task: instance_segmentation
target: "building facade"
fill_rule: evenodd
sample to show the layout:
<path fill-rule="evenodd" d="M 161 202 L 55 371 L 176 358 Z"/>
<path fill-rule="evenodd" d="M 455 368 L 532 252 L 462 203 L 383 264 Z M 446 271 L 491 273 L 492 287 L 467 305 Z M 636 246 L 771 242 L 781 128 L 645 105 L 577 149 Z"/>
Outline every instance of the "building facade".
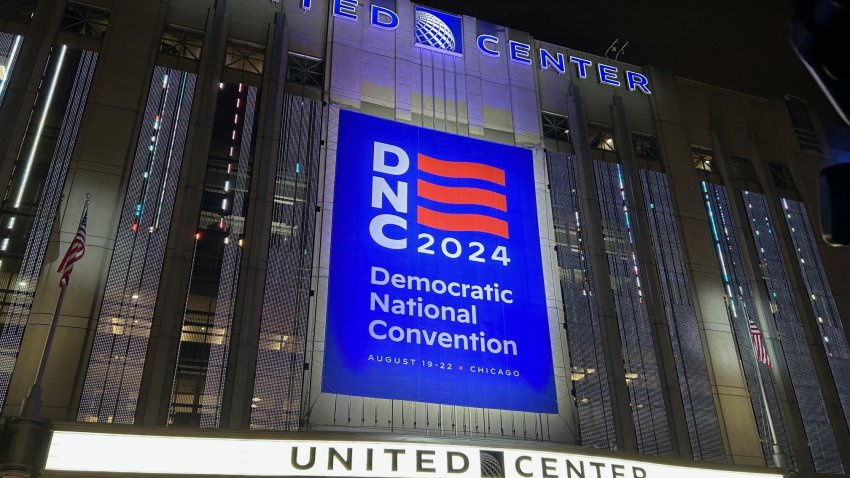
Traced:
<path fill-rule="evenodd" d="M 122 0 L 0 2 L 0 183 L 6 187 L 0 212 L 0 403 L 7 418 L 15 415 L 34 376 L 57 297 L 59 273 L 54 272 L 77 228 L 84 196 L 91 193 L 85 259 L 74 268 L 44 379 L 44 416 L 57 423 L 91 423 L 92 431 L 122 424 L 145 428 L 337 432 L 342 439 L 364 434 L 568 446 L 704 463 L 763 467 L 771 464 L 775 436 L 792 472 L 839 474 L 850 471 L 850 282 L 841 273 L 850 265 L 850 253 L 830 248 L 819 238 L 815 178 L 819 169 L 833 161 L 818 120 L 794 97 L 761 99 L 671 75 L 661 67 L 638 67 L 535 40 L 529 33 L 397 0 Z M 368 286 L 397 285 L 393 267 L 424 275 L 407 277 L 408 306 L 391 309 L 390 295 L 364 292 Z M 402 369 L 398 361 L 428 358 L 438 342 L 454 372 Z M 371 279 L 358 283 L 369 261 L 401 246 L 400 230 L 426 242 L 371 268 Z M 452 301 L 483 279 L 498 299 L 478 298 L 477 306 Z M 463 311 L 490 326 L 463 336 Z M 349 328 L 382 312 L 420 329 L 390 326 L 389 318 Z M 447 290 L 434 305 L 443 323 L 415 304 Z M 348 361 L 364 349 L 374 373 Z M 370 138 L 366 157 L 356 152 L 363 138 Z M 428 295 L 409 284 L 428 279 Z M 466 362 L 470 347 L 484 359 Z M 367 232 L 384 250 L 359 238 Z"/>

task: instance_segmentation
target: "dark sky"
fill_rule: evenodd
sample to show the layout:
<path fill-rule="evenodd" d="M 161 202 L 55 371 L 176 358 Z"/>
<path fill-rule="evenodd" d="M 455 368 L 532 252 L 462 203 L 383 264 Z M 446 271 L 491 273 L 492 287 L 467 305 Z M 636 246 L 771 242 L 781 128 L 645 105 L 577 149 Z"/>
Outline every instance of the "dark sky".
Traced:
<path fill-rule="evenodd" d="M 791 16 L 791 0 L 626 1 L 622 0 L 501 0 L 485 1 L 419 0 L 425 4 L 451 12 L 471 15 L 490 22 L 530 32 L 537 39 L 601 56 L 614 39 L 629 40 L 630 44 L 619 59 L 632 64 L 662 66 L 680 76 L 767 98 L 790 94 L 805 98 L 824 119 L 837 122 L 837 117 L 816 85 L 796 57 L 788 40 L 788 22 Z"/>

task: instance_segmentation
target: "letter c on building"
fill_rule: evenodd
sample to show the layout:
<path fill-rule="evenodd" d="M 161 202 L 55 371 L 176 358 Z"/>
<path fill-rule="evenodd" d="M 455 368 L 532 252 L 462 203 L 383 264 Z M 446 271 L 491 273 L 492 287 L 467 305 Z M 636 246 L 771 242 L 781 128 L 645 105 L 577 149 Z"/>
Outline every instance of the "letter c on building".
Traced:
<path fill-rule="evenodd" d="M 499 57 L 500 53 L 498 50 L 488 47 L 488 43 L 498 44 L 499 40 L 496 36 L 485 34 L 481 34 L 477 39 L 477 44 L 480 51 L 484 54 L 488 56 L 495 57 Z"/>

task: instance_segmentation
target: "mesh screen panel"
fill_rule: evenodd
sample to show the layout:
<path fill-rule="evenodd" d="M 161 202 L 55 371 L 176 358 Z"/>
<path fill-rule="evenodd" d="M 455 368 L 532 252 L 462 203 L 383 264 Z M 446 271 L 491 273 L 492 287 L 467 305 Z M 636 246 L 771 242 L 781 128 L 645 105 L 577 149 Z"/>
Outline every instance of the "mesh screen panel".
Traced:
<path fill-rule="evenodd" d="M 763 279 L 769 295 L 771 310 L 778 331 L 781 337 L 781 347 L 790 375 L 816 471 L 827 473 L 842 473 L 843 469 L 821 391 L 807 339 L 794 306 L 793 296 L 781 255 L 778 242 L 771 224 L 767 200 L 763 194 L 744 191 L 742 195 L 745 203 L 751 231 L 758 254 Z"/>
<path fill-rule="evenodd" d="M 196 238 L 176 363 L 167 424 L 209 427 L 219 426 L 229 344 L 233 322 L 242 251 L 242 244 L 253 160 L 252 151 L 258 89 L 238 84 L 222 84 L 219 90 L 199 221 L 199 234 Z"/>
<path fill-rule="evenodd" d="M 187 130 L 195 83 L 194 74 L 157 66 L 154 70 L 116 238 L 78 414 L 79 421 L 127 423 L 133 422 L 164 256 Z"/>
<path fill-rule="evenodd" d="M 637 437 L 639 453 L 672 456 L 673 452 L 668 422 L 648 313 L 644 298 L 628 203 L 626 199 L 622 171 L 619 164 L 597 161 L 594 164 L 604 232 L 606 252 L 608 256 L 609 272 L 616 307 L 631 406 Z"/>
<path fill-rule="evenodd" d="M 710 383 L 696 311 L 694 306 L 673 204 L 666 174 L 648 170 L 640 170 L 640 176 L 651 236 L 661 288 L 661 293 L 670 334 L 680 390 L 682 396 L 694 460 L 726 461 L 725 451 Z"/>
<path fill-rule="evenodd" d="M 42 79 L 24 138 L 20 147 L 0 211 L 0 313 L 0 409 L 3 406 L 38 282 L 67 174 L 68 169 L 98 56 L 95 52 L 72 50 L 62 45 L 53 49 Z M 59 257 L 47 257 L 48 263 Z"/>
<path fill-rule="evenodd" d="M 2 105 L 15 64 L 18 57 L 23 40 L 23 36 L 0 32 L 0 105 Z"/>
<path fill-rule="evenodd" d="M 817 324 L 828 359 L 828 363 L 834 379 L 846 423 L 850 428 L 850 350 L 842 323 L 822 261 L 811 224 L 804 203 L 782 198 L 782 204 L 800 269 L 802 273 L 810 304 L 817 318 Z"/>
<path fill-rule="evenodd" d="M 710 229 L 721 269 L 723 286 L 726 294 L 727 310 L 744 372 L 765 458 L 771 456 L 771 439 L 765 414 L 768 412 L 763 405 L 758 379 L 759 373 L 763 382 L 769 408 L 779 441 L 786 453 L 790 467 L 796 470 L 796 461 L 785 430 L 785 423 L 775 383 L 769 368 L 760 362 L 756 362 L 751 340 L 747 316 L 757 324 L 759 323 L 736 234 L 738 226 L 733 223 L 726 187 L 702 181 L 702 190 L 708 216 Z"/>
<path fill-rule="evenodd" d="M 583 221 L 586 217 L 582 207 L 579 185 L 574 157 L 549 151 L 547 158 L 553 221 L 557 246 L 557 256 L 569 347 L 572 377 L 582 445 L 598 448 L 616 449 L 616 441 L 607 376 L 607 372 L 599 324 L 599 317 L 593 289 L 591 265 L 586 256 L 586 233 L 583 229 Z"/>
<path fill-rule="evenodd" d="M 297 429 L 299 424 L 304 373 L 306 333 L 310 298 L 319 169 L 319 161 L 322 115 L 322 103 L 318 101 L 287 95 L 283 114 L 282 129 L 275 181 L 275 193 L 264 295 L 259 347 L 251 419 L 251 428 L 283 430 Z"/>

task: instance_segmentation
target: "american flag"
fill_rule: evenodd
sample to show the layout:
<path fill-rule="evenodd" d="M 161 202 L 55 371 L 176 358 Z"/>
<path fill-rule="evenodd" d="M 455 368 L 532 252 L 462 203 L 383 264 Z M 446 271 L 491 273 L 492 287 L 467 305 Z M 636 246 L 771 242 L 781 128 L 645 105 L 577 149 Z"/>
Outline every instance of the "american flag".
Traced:
<path fill-rule="evenodd" d="M 756 356 L 756 359 L 769 367 L 772 367 L 769 355 L 764 343 L 763 336 L 756 324 L 751 320 L 749 320 L 749 327 L 752 345 Z"/>
<path fill-rule="evenodd" d="M 86 234 L 88 207 L 88 201 L 86 201 L 78 229 L 66 253 L 61 262 L 57 271 L 62 274 L 59 283 L 60 288 L 65 288 L 68 284 L 69 278 L 75 263 L 83 258 L 85 251 Z"/>

